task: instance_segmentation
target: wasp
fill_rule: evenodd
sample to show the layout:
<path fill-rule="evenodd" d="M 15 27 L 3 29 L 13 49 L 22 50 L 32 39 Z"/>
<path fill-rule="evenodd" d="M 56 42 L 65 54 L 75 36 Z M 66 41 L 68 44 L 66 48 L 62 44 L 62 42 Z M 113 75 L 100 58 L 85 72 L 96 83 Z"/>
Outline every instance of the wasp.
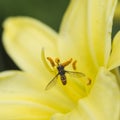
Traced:
<path fill-rule="evenodd" d="M 65 67 L 69 65 L 72 61 L 72 58 L 69 60 L 63 63 L 60 63 L 60 62 L 59 58 L 56 58 L 54 63 L 53 59 L 51 57 L 47 57 L 47 59 L 50 63 L 52 67 L 55 67 L 55 65 L 57 69 L 57 73 L 47 85 L 45 89 L 46 90 L 50 89 L 53 85 L 54 86 L 57 80 L 58 76 L 59 76 L 61 81 L 64 86 L 65 84 L 66 86 L 67 82 L 66 74 L 70 74 L 75 77 L 79 77 L 77 78 L 82 77 L 86 77 L 87 78 L 89 82 L 87 83 L 88 85 L 91 84 L 91 79 L 90 79 L 87 77 L 86 76 L 84 73 L 80 72 L 69 71 L 65 70 Z M 77 63 L 76 59 L 72 64 L 73 69 L 75 70 L 76 68 L 76 61 Z"/>

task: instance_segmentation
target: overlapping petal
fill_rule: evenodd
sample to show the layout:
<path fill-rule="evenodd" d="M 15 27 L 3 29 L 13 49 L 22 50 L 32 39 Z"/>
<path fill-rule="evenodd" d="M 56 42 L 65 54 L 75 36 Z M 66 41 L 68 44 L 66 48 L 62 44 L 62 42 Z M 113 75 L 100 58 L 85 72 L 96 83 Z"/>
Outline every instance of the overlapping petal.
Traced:
<path fill-rule="evenodd" d="M 115 75 L 107 71 L 103 68 L 101 68 L 96 78 L 96 81 L 91 91 L 91 92 L 88 97 L 84 98 L 80 100 L 77 107 L 71 112 L 67 114 L 57 114 L 53 116 L 53 120 L 74 120 L 72 119 L 79 120 L 117 120 L 119 119 L 120 103 L 120 93 L 119 89 Z"/>
<path fill-rule="evenodd" d="M 8 53 L 13 59 L 18 66 L 25 71 L 29 72 L 40 75 L 39 74 L 44 72 L 45 71 L 44 67 L 43 62 L 41 59 L 41 50 L 44 48 L 46 55 L 51 56 L 56 56 L 58 55 L 57 46 L 57 34 L 51 29 L 47 26 L 36 20 L 32 18 L 26 17 L 13 17 L 9 18 L 5 21 L 4 25 L 3 42 L 6 49 Z"/>
<path fill-rule="evenodd" d="M 40 93 L 41 92 L 37 92 L 32 85 L 35 84 L 30 82 L 30 81 L 25 74 L 20 72 L 15 71 L 11 71 L 9 72 L 5 72 L 0 74 L 0 110 L 0 119 L 4 119 L 8 120 L 9 119 L 44 119 L 48 119 L 50 113 L 54 111 L 55 110 L 53 110 L 47 106 L 45 106 L 39 103 Z M 47 113 L 49 114 L 46 114 Z"/>
<path fill-rule="evenodd" d="M 46 55 L 45 57 L 49 56 L 54 58 L 59 56 L 57 45 L 58 39 L 57 40 L 58 37 L 56 33 L 55 33 L 50 29 L 39 22 L 31 18 L 23 17 L 18 17 L 16 18 L 9 18 L 4 24 L 4 28 L 3 41 L 6 49 L 8 53 L 19 66 L 25 71 L 30 73 L 30 75 L 34 80 L 34 81 L 40 89 L 44 91 L 45 87 L 52 78 L 54 77 L 46 68 L 45 64 L 43 64 L 45 60 L 42 59 L 41 54 L 43 54 L 42 51 L 43 47 L 44 48 Z M 86 95 L 85 90 L 79 89 L 79 85 L 76 85 L 74 78 L 72 82 L 72 80 L 69 82 L 68 83 L 67 87 L 64 88 L 68 95 L 70 93 L 69 90 L 71 91 L 71 94 L 70 97 L 73 93 L 75 99 L 81 96 L 77 93 L 82 92 L 81 95 L 82 96 Z M 74 92 L 77 88 L 78 92 Z M 73 86 L 71 89 L 71 85 Z"/>
<path fill-rule="evenodd" d="M 111 47 L 111 36 L 112 20 L 113 14 L 117 0 L 105 0 L 107 1 L 99 0 L 89 0 L 91 1 L 86 0 L 82 1 L 83 0 L 72 0 L 70 5 L 68 8 L 63 20 L 60 31 L 60 35 L 62 38 L 61 42 L 60 40 L 60 45 L 62 49 L 62 55 L 64 51 L 65 56 L 70 56 L 72 50 L 72 52 L 79 62 L 79 66 L 80 70 L 81 70 L 88 73 L 88 75 L 90 70 L 92 72 L 90 73 L 95 73 L 98 66 L 103 66 L 107 64 L 108 59 Z"/>
<path fill-rule="evenodd" d="M 111 70 L 119 66 L 120 66 L 120 51 L 119 53 L 120 49 L 120 32 L 118 32 L 113 41 L 111 54 L 109 60 L 108 65 L 108 69 Z"/>
<path fill-rule="evenodd" d="M 115 120 L 119 119 L 120 103 L 120 93 L 119 88 L 115 74 L 108 72 L 107 68 L 110 70 L 118 66 L 120 58 L 117 54 L 120 47 L 119 42 L 120 33 L 116 36 L 113 44 L 113 48 L 109 62 L 108 67 L 107 64 L 111 48 L 111 31 L 112 19 L 115 6 L 117 0 L 108 0 L 104 1 L 98 0 L 85 1 L 77 0 L 71 0 L 71 3 L 64 17 L 60 31 L 60 34 L 58 35 L 52 30 L 48 27 L 41 23 L 31 18 L 25 17 L 9 18 L 4 24 L 4 28 L 3 41 L 6 49 L 8 53 L 13 59 L 26 73 L 20 72 L 12 72 L 8 73 L 0 74 L 0 97 L 1 95 L 0 104 L 0 118 L 9 119 L 9 118 L 16 119 L 32 119 L 47 120 L 51 118 L 51 115 L 53 120 L 84 120 Z M 80 83 L 80 79 L 72 78 L 67 76 L 68 80 L 68 84 L 64 87 L 59 84 L 51 90 L 47 91 L 43 90 L 46 84 L 52 76 L 46 68 L 46 66 L 41 56 L 43 48 L 45 50 L 46 56 L 57 57 L 61 57 L 62 61 L 72 57 L 78 61 L 77 65 L 78 71 L 85 73 L 89 77 L 94 81 L 90 87 L 93 86 L 90 92 L 87 97 L 82 98 L 80 97 L 84 97 L 80 94 L 84 93 L 84 88 Z M 100 68 L 101 65 L 105 68 Z"/>
<path fill-rule="evenodd" d="M 51 91 L 42 91 L 36 87 L 36 84 L 33 79 L 30 78 L 26 73 L 15 71 L 11 71 L 7 72 L 4 72 L 0 74 L 0 115 L 0 119 L 16 119 L 14 120 L 21 119 L 31 119 L 48 120 L 53 114 L 58 112 L 65 113 L 71 110 L 75 105 L 65 94 L 60 91 L 55 90 Z"/>

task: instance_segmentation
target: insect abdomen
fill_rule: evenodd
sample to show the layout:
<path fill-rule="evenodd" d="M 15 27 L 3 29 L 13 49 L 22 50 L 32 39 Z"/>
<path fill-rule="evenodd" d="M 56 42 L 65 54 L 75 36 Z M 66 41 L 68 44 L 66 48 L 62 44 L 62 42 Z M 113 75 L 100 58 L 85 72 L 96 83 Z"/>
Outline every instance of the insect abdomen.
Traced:
<path fill-rule="evenodd" d="M 62 84 L 65 85 L 67 84 L 66 76 L 64 75 L 62 75 L 61 78 Z"/>

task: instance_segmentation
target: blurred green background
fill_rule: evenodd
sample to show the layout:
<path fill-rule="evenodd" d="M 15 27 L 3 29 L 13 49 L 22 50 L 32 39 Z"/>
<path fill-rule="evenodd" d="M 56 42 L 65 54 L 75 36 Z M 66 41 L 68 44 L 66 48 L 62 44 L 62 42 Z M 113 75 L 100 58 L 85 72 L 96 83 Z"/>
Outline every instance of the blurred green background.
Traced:
<path fill-rule="evenodd" d="M 0 0 L 0 71 L 11 69 L 17 69 L 17 67 L 7 55 L 2 45 L 1 38 L 3 29 L 2 28 L 2 24 L 5 19 L 10 16 L 30 16 L 38 19 L 47 24 L 51 27 L 57 31 L 58 31 L 59 27 L 63 14 L 67 7 L 67 4 L 68 6 L 70 0 Z M 119 29 L 120 31 L 120 6 L 118 6 L 116 12 L 114 19 L 113 29 L 113 33 L 112 38 Z"/>
<path fill-rule="evenodd" d="M 0 0 L 0 71 L 1 71 L 9 69 L 17 69 L 17 67 L 7 55 L 2 45 L 1 38 L 2 33 L 3 29 L 2 28 L 2 24 L 5 19 L 10 16 L 30 16 L 38 19 L 47 24 L 57 31 L 58 31 L 59 27 L 62 17 L 63 14 L 66 9 L 67 5 L 68 5 L 70 0 Z"/>

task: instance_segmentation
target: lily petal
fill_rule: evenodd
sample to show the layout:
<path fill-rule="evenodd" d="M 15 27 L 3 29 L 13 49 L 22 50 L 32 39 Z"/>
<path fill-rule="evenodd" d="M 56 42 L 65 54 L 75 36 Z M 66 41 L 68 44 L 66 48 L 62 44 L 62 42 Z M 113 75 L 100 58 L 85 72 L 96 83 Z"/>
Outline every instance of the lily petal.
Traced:
<path fill-rule="evenodd" d="M 35 89 L 33 89 L 31 85 L 29 80 L 27 79 L 26 75 L 21 72 L 14 71 L 10 71 L 8 72 L 4 72 L 0 74 L 0 97 L 1 95 L 0 102 L 0 119 L 5 119 L 3 120 L 12 119 L 39 119 L 41 120 L 48 119 L 50 111 L 51 112 L 53 112 L 52 108 L 50 108 L 41 104 L 39 104 L 38 99 L 40 95 L 40 93 L 38 94 Z M 44 113 L 48 113 L 48 117 L 47 114 L 44 114 Z"/>
<path fill-rule="evenodd" d="M 101 68 L 97 76 L 96 81 L 93 87 L 89 96 L 80 100 L 77 107 L 74 110 L 67 114 L 57 114 L 53 116 L 53 120 L 74 120 L 72 119 L 79 120 L 117 120 L 119 119 L 120 105 L 120 93 L 116 78 L 115 78 L 114 74 L 111 73 L 102 68 Z"/>
<path fill-rule="evenodd" d="M 56 56 L 57 54 L 57 43 L 56 45 L 57 39 L 57 34 L 51 29 L 47 26 L 40 22 L 32 18 L 28 17 L 11 17 L 6 20 L 4 24 L 3 41 L 5 47 L 8 53 L 13 59 L 18 66 L 25 71 L 27 71 L 36 74 L 42 73 L 42 71 L 46 71 L 44 69 L 44 64 L 43 66 L 40 54 L 41 56 L 41 50 L 44 48 L 45 51 L 48 56 Z"/>
<path fill-rule="evenodd" d="M 108 64 L 108 69 L 111 70 L 119 66 L 120 66 L 120 30 L 115 37 L 113 41 L 112 48 L 112 50 Z"/>
<path fill-rule="evenodd" d="M 60 31 L 60 35 L 62 39 L 60 42 L 64 55 L 66 52 L 66 56 L 71 55 L 71 50 L 72 50 L 74 55 L 77 56 L 79 55 L 79 66 L 83 72 L 84 71 L 88 71 L 83 69 L 87 68 L 89 72 L 90 71 L 96 72 L 93 70 L 99 66 L 101 66 L 106 65 L 110 53 L 111 45 L 111 35 L 112 21 L 113 15 L 117 0 L 105 0 L 107 1 L 93 0 L 90 1 L 86 0 L 83 1 L 79 0 L 71 0 L 71 2 L 63 19 L 63 20 Z M 66 51 L 64 50 L 69 49 Z M 88 61 L 89 63 L 86 62 Z M 89 62 L 88 60 L 89 58 Z"/>
<path fill-rule="evenodd" d="M 0 115 L 0 119 L 23 119 L 32 119 L 47 120 L 54 114 L 58 112 L 65 113 L 71 110 L 76 104 L 64 93 L 55 89 L 48 91 L 42 91 L 36 87 L 36 84 L 40 84 L 38 83 L 32 79 L 30 79 L 29 75 L 25 73 L 17 71 L 7 71 L 9 72 L 4 72 L 0 74 Z"/>

